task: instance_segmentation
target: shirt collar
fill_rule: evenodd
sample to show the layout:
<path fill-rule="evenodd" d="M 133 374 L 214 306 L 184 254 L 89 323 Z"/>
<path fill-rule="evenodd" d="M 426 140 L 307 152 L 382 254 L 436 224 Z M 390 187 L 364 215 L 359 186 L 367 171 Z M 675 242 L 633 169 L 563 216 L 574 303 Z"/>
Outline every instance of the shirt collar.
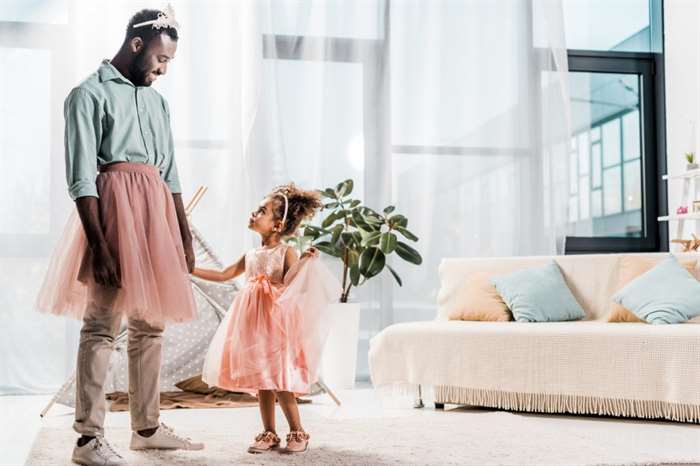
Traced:
<path fill-rule="evenodd" d="M 98 70 L 99 77 L 101 82 L 112 80 L 119 80 L 124 82 L 133 86 L 133 83 L 126 78 L 112 65 L 108 59 L 104 59 L 102 63 Z"/>

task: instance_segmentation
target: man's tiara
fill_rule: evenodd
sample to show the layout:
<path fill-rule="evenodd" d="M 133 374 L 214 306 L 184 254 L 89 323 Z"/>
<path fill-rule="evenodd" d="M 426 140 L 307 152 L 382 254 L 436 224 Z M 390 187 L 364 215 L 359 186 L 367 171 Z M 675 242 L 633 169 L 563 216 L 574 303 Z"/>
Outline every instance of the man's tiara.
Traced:
<path fill-rule="evenodd" d="M 175 19 L 175 14 L 174 10 L 170 4 L 168 4 L 165 9 L 159 12 L 156 19 L 143 22 L 133 25 L 133 28 L 137 28 L 149 25 L 152 25 L 152 29 L 160 29 L 169 28 L 178 29 L 179 25 Z"/>

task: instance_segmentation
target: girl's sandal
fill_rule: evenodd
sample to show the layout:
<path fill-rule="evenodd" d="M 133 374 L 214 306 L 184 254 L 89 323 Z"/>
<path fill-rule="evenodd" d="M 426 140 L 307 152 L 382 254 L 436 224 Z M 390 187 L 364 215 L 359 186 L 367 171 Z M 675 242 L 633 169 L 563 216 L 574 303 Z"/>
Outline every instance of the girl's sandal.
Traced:
<path fill-rule="evenodd" d="M 285 448 L 281 450 L 281 453 L 289 454 L 298 453 L 303 453 L 307 451 L 309 442 L 310 436 L 309 434 L 303 431 L 291 431 L 286 437 L 287 444 Z"/>
<path fill-rule="evenodd" d="M 250 445 L 248 449 L 248 453 L 257 454 L 269 452 L 275 450 L 279 447 L 280 442 L 280 438 L 274 433 L 270 431 L 266 431 L 259 434 L 255 437 L 255 441 Z"/>

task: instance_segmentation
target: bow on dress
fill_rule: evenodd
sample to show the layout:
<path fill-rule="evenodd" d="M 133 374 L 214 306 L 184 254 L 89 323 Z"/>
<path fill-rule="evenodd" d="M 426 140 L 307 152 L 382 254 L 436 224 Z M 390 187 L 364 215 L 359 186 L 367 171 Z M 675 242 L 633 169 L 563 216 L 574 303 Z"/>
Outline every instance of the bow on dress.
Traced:
<path fill-rule="evenodd" d="M 264 293 L 270 297 L 272 296 L 272 286 L 268 277 L 264 274 L 259 274 L 251 279 L 252 284 L 257 287 L 261 287 Z"/>

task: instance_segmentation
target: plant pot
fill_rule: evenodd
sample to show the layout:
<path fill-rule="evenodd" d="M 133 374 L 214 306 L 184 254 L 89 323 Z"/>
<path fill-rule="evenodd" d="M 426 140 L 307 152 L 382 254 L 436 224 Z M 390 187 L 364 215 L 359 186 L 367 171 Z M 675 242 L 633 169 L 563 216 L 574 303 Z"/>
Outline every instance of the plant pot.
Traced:
<path fill-rule="evenodd" d="M 697 163 L 687 163 L 686 168 L 688 171 L 693 170 L 700 168 L 699 164 Z"/>
<path fill-rule="evenodd" d="M 328 311 L 330 315 L 330 329 L 323 352 L 320 374 L 326 384 L 332 389 L 352 389 L 355 382 L 359 333 L 360 303 L 336 303 L 329 306 Z"/>

